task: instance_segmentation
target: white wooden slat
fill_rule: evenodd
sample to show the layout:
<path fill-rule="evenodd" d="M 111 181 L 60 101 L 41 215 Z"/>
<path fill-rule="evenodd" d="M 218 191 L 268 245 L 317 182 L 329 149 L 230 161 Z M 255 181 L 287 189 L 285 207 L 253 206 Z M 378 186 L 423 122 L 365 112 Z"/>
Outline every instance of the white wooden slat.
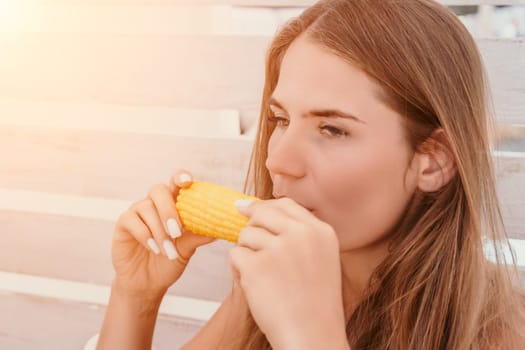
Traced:
<path fill-rule="evenodd" d="M 525 124 L 525 79 L 521 79 L 516 77 L 525 77 L 525 38 L 517 38 L 515 39 L 481 39 L 477 41 L 488 75 L 497 119 L 501 122 L 512 124 Z"/>
<path fill-rule="evenodd" d="M 74 349 L 79 350 L 95 350 L 95 346 L 88 347 L 88 340 L 99 332 L 104 319 L 105 307 L 97 305 L 78 302 L 64 301 L 32 295 L 15 294 L 6 292 L 0 292 L 0 330 L 0 348 L 4 349 L 23 350 L 45 349 L 66 350 Z M 171 316 L 161 315 L 156 320 L 152 350 L 179 349 L 195 335 L 205 322 Z"/>
<path fill-rule="evenodd" d="M 0 33 L 0 98 L 52 99 L 64 101 L 157 106 L 175 106 L 179 108 L 204 109 L 228 109 L 239 110 L 242 117 L 254 118 L 259 109 L 259 100 L 263 85 L 265 53 L 270 37 L 238 37 L 222 36 L 218 37 L 153 35 L 108 35 L 73 33 Z"/>
<path fill-rule="evenodd" d="M 136 106 L 79 102 L 20 99 L 0 99 L 0 124 L 35 127 L 53 128 L 68 130 L 90 130 L 160 134 L 183 136 L 235 137 L 240 135 L 241 131 L 239 112 L 234 110 L 199 110 L 157 106 Z"/>
<path fill-rule="evenodd" d="M 79 218 L 103 220 L 112 222 L 116 220 L 120 214 L 129 208 L 134 203 L 131 201 L 114 199 L 52 193 L 17 190 L 0 188 L 0 210 L 8 210 L 39 213 L 51 215 L 59 215 Z"/>
<path fill-rule="evenodd" d="M 0 209 L 0 222 L 4 247 L 0 256 L 0 271 L 86 283 L 109 286 L 114 278 L 114 272 L 111 260 L 111 242 L 115 222 L 104 219 L 87 219 L 81 217 L 45 214 L 50 211 L 41 207 L 37 212 Z M 221 301 L 231 290 L 231 275 L 227 252 L 234 245 L 224 241 L 217 241 L 198 249 L 191 259 L 183 275 L 167 292 L 171 295 L 215 301 Z M 87 200 L 85 210 L 89 212 L 95 211 Z M 104 209 L 105 201 L 99 199 L 98 203 Z M 38 198 L 39 194 L 35 194 L 35 201 L 44 203 Z M 47 204 L 53 206 L 53 202 Z"/>
<path fill-rule="evenodd" d="M 78 302 L 107 306 L 110 294 L 110 286 L 90 284 L 57 279 L 0 271 L 0 291 L 14 293 Z M 159 310 L 160 314 L 186 318 L 199 321 L 207 321 L 216 311 L 220 304 L 216 302 L 211 301 L 172 295 L 167 295 L 163 300 Z"/>
<path fill-rule="evenodd" d="M 508 264 L 512 264 L 514 260 L 513 255 L 516 259 L 516 263 L 517 267 L 521 270 L 525 269 L 525 240 L 513 239 L 509 239 L 509 245 L 502 245 L 503 261 Z M 496 262 L 496 256 L 494 253 L 494 246 L 489 243 L 485 246 L 485 254 L 488 259 L 493 262 Z"/>
<path fill-rule="evenodd" d="M 166 135 L 140 134 L 75 130 L 59 130 L 31 128 L 3 125 L 0 129 L 0 149 L 10 151 L 3 153 L 0 165 L 0 187 L 33 191 L 121 199 L 134 201 L 144 196 L 154 183 L 167 183 L 173 171 L 177 168 L 189 169 L 197 179 L 215 182 L 242 191 L 253 141 L 248 138 L 195 138 Z"/>
<path fill-rule="evenodd" d="M 496 156 L 494 160 L 496 173 L 498 180 L 497 186 L 500 203 L 505 224 L 510 236 L 516 238 L 525 239 L 525 152 L 495 152 Z"/>
<path fill-rule="evenodd" d="M 498 150 L 505 151 L 525 152 L 525 124 L 511 124 L 499 123 L 497 125 L 497 129 L 495 141 L 496 147 Z M 517 145 L 513 145 L 513 143 L 517 143 L 519 142 L 523 142 L 524 147 L 520 147 Z"/>
<path fill-rule="evenodd" d="M 264 80 L 264 64 L 265 52 L 272 38 L 253 36 L 204 36 L 120 35 L 114 34 L 102 36 L 95 33 L 74 34 L 58 33 L 2 33 L 0 37 L 0 98 L 50 99 L 63 101 L 156 106 L 176 106 L 180 108 L 203 109 L 228 109 L 239 110 L 243 128 L 253 123 L 258 113 Z M 525 38 L 511 39 L 480 39 L 478 42 L 490 76 L 498 120 L 508 123 L 525 124 L 525 79 L 516 79 L 525 75 Z"/>

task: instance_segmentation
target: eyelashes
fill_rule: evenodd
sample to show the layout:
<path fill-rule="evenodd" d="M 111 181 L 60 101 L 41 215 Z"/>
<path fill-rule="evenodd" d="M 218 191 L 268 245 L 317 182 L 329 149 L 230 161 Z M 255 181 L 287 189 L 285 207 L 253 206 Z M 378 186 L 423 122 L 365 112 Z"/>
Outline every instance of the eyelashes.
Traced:
<path fill-rule="evenodd" d="M 341 138 L 349 136 L 349 133 L 333 125 L 329 124 L 325 122 L 321 122 L 318 127 L 321 133 L 329 137 L 336 138 Z M 277 116 L 273 114 L 269 114 L 267 118 L 268 122 L 273 125 L 277 127 L 287 127 L 290 122 L 288 118 Z"/>
<path fill-rule="evenodd" d="M 269 115 L 267 119 L 271 124 L 275 124 L 277 126 L 288 126 L 289 122 L 288 118 L 278 117 L 274 115 Z"/>
<path fill-rule="evenodd" d="M 348 133 L 345 131 L 339 128 L 328 124 L 322 123 L 321 124 L 319 127 L 319 129 L 323 131 L 327 131 L 329 134 L 329 136 L 338 137 L 344 137 L 348 136 Z"/>

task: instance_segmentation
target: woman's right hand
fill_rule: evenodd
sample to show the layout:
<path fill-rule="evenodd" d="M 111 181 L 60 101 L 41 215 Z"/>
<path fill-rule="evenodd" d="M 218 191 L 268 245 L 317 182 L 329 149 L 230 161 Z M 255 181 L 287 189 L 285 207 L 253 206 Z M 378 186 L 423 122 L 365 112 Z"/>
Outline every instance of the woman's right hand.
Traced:
<path fill-rule="evenodd" d="M 178 170 L 171 176 L 170 185 L 162 184 L 153 185 L 146 198 L 135 203 L 119 217 L 115 227 L 112 244 L 112 261 L 116 274 L 114 283 L 118 285 L 119 289 L 131 294 L 147 296 L 148 295 L 162 297 L 170 286 L 181 276 L 185 269 L 187 262 L 199 246 L 210 243 L 215 239 L 193 233 L 183 229 L 175 207 L 175 202 L 180 188 L 191 186 L 192 178 L 188 171 Z"/>

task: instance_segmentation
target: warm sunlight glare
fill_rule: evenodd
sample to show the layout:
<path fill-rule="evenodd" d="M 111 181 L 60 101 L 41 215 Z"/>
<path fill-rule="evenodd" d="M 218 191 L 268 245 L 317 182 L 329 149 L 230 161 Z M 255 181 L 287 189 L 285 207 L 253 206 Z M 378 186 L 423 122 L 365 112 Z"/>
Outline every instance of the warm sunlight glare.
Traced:
<path fill-rule="evenodd" d="M 32 1 L 26 0 L 0 0 L 0 32 L 14 32 L 21 31 L 24 27 L 26 23 L 28 23 L 32 6 Z"/>

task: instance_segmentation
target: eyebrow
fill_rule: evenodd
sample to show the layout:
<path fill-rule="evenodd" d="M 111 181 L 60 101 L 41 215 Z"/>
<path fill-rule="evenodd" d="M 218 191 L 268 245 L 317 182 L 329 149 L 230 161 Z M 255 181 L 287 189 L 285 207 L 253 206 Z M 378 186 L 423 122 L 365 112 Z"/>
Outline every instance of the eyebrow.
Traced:
<path fill-rule="evenodd" d="M 366 125 L 366 122 L 354 115 L 337 109 L 319 109 L 315 110 L 311 110 L 306 114 L 308 115 L 322 117 L 334 118 L 341 117 L 339 118 L 349 119 Z M 269 100 L 268 105 L 275 106 L 285 111 L 287 110 L 282 106 L 284 105 L 272 96 Z"/>

